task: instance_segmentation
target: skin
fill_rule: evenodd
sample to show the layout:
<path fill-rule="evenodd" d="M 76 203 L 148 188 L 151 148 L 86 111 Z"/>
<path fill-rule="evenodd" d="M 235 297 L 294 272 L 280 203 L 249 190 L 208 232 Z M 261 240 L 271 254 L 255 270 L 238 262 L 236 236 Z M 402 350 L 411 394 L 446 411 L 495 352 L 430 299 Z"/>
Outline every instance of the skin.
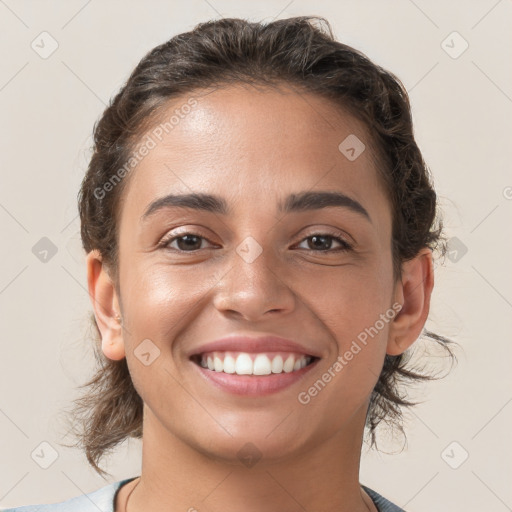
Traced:
<path fill-rule="evenodd" d="M 119 241 L 119 288 L 112 279 L 97 250 L 87 255 L 88 283 L 106 357 L 116 360 L 126 357 L 134 385 L 144 402 L 142 477 L 121 488 L 115 510 L 120 512 L 130 490 L 129 512 L 201 510 L 232 512 L 291 511 L 360 512 L 377 509 L 359 485 L 359 463 L 365 418 L 371 393 L 383 365 L 385 354 L 399 355 L 419 337 L 428 315 L 433 282 L 432 252 L 427 248 L 403 265 L 402 280 L 393 281 L 391 246 L 392 210 L 368 148 L 352 163 L 337 148 L 350 133 L 369 143 L 365 127 L 352 116 L 315 94 L 297 93 L 285 86 L 278 90 L 231 85 L 207 94 L 193 94 L 198 103 L 132 171 L 120 214 Z M 235 332 L 252 335 L 272 333 L 302 342 L 322 355 L 316 366 L 300 382 L 270 396 L 249 398 L 225 393 L 200 379 L 185 353 L 193 348 Z M 359 201 L 370 214 L 371 222 L 347 208 L 327 208 L 305 212 L 278 214 L 276 205 L 284 196 L 306 190 L 339 191 Z M 306 406 L 298 402 L 297 394 L 309 388 L 346 352 L 357 335 L 375 323 L 397 301 L 403 308 Z M 143 223 L 140 218 L 151 201 L 170 193 L 208 192 L 224 197 L 233 211 L 228 215 L 178 208 L 163 210 Z M 332 252 L 317 250 L 309 237 L 329 229 L 353 244 L 353 251 L 333 252 L 340 244 L 322 245 Z M 189 232 L 202 236 L 194 253 L 175 240 L 171 245 L 177 252 L 155 247 L 164 236 Z M 142 365 L 133 352 L 143 339 L 149 339 L 160 349 L 160 356 L 149 366 Z M 243 260 L 235 249 L 248 236 L 252 236 L 264 250 L 251 264 Z M 237 452 L 248 442 L 255 445 L 263 457 L 249 469 L 237 457 Z M 169 102 L 169 112 L 185 103 L 188 97 Z M 117 311 L 123 317 L 122 326 L 115 318 Z"/>

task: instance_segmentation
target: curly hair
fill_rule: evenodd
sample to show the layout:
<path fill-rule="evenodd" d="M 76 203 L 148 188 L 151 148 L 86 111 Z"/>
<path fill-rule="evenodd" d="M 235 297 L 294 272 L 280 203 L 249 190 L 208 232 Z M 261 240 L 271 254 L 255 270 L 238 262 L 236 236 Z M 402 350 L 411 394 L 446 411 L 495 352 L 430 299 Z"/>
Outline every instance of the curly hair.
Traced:
<path fill-rule="evenodd" d="M 283 83 L 303 92 L 310 92 L 329 99 L 364 123 L 368 130 L 370 147 L 392 208 L 392 253 L 394 279 L 400 279 L 402 263 L 416 256 L 421 249 L 427 247 L 445 257 L 446 245 L 431 176 L 414 138 L 410 105 L 406 89 L 397 77 L 374 63 L 360 51 L 335 40 L 330 24 L 324 17 L 303 16 L 263 23 L 231 18 L 200 23 L 191 31 L 179 34 L 153 49 L 143 57 L 95 125 L 93 153 L 78 195 L 82 242 L 85 252 L 98 249 L 118 291 L 118 224 L 121 199 L 129 176 L 119 172 L 129 159 L 146 128 L 153 123 L 170 99 L 208 88 L 238 83 L 253 84 L 273 87 Z M 95 354 L 98 367 L 94 377 L 82 386 L 89 390 L 74 402 L 72 417 L 78 446 L 84 450 L 88 461 L 99 474 L 107 474 L 98 464 L 106 452 L 127 439 L 142 437 L 143 401 L 134 388 L 125 358 L 116 361 L 106 358 L 101 352 L 101 335 L 93 313 L 90 323 L 95 330 Z M 401 386 L 434 378 L 433 374 L 411 365 L 411 348 L 396 356 L 386 355 L 381 374 L 371 396 L 365 423 L 372 445 L 376 444 L 375 431 L 381 420 L 402 430 L 402 407 L 415 405 L 401 393 Z M 449 339 L 424 329 L 422 339 L 436 343 L 454 360 Z M 119 184 L 106 188 L 114 176 Z"/>

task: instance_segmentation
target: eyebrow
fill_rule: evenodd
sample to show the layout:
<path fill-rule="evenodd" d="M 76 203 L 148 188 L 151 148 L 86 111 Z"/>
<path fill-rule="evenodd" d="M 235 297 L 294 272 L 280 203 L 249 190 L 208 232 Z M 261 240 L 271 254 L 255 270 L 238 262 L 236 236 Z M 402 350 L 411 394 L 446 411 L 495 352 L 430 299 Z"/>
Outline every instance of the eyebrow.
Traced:
<path fill-rule="evenodd" d="M 298 193 L 293 193 L 286 197 L 285 202 L 278 202 L 278 211 L 281 213 L 289 213 L 300 212 L 323 209 L 330 207 L 347 208 L 363 216 L 371 223 L 371 217 L 365 208 L 356 200 L 340 192 L 324 191 L 305 191 Z M 147 208 L 141 218 L 143 221 L 154 214 L 161 209 L 175 207 L 196 209 L 223 215 L 228 215 L 231 211 L 226 200 L 219 196 L 201 193 L 192 193 L 188 194 L 170 194 L 155 200 Z"/>

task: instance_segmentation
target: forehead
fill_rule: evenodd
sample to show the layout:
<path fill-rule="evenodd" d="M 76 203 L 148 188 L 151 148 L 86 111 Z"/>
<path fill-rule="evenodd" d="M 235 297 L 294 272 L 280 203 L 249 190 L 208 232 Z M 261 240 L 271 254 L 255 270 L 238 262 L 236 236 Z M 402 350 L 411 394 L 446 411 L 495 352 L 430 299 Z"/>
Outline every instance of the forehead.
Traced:
<path fill-rule="evenodd" d="M 384 196 L 384 189 L 378 176 L 365 125 L 329 100 L 316 95 L 285 86 L 278 88 L 257 88 L 247 85 L 232 85 L 212 91 L 197 92 L 175 98 L 159 111 L 159 116 L 140 139 L 152 147 L 137 165 L 131 177 L 127 193 L 130 204 L 141 214 L 145 206 L 156 198 L 176 190 L 186 194 L 193 191 L 221 193 L 230 200 L 243 204 L 249 196 L 257 194 L 270 201 L 277 200 L 293 190 L 336 188 L 359 200 L 364 196 Z M 347 158 L 353 154 L 344 152 L 348 143 L 358 152 L 365 148 L 356 159 Z M 378 204 L 378 197 L 370 197 L 370 202 Z"/>

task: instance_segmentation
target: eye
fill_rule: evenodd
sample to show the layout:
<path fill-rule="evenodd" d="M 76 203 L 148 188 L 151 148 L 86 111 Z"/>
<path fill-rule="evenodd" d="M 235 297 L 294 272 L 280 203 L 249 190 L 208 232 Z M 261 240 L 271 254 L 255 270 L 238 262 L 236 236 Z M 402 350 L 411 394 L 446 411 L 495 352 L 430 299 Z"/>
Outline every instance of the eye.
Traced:
<path fill-rule="evenodd" d="M 306 249 L 315 252 L 340 252 L 352 250 L 352 246 L 343 239 L 333 234 L 325 233 L 318 233 L 309 236 L 303 239 L 302 243 L 305 241 L 311 241 Z M 331 250 L 333 241 L 339 244 L 339 248 Z"/>
<path fill-rule="evenodd" d="M 316 252 L 345 252 L 351 250 L 352 246 L 342 238 L 334 234 L 326 233 L 316 233 L 303 239 L 301 243 L 308 242 L 308 247 L 304 249 Z M 204 237 L 196 233 L 191 232 L 187 232 L 182 234 L 168 237 L 163 239 L 158 247 L 180 252 L 193 252 L 202 249 L 202 241 L 210 242 Z M 340 247 L 332 249 L 333 242 Z M 173 242 L 177 244 L 172 248 Z"/>
<path fill-rule="evenodd" d="M 201 249 L 201 241 L 208 240 L 204 237 L 203 237 L 198 234 L 190 232 L 170 237 L 163 239 L 159 247 L 165 248 L 182 252 L 192 252 Z M 177 242 L 177 247 L 171 247 L 171 243 Z"/>

